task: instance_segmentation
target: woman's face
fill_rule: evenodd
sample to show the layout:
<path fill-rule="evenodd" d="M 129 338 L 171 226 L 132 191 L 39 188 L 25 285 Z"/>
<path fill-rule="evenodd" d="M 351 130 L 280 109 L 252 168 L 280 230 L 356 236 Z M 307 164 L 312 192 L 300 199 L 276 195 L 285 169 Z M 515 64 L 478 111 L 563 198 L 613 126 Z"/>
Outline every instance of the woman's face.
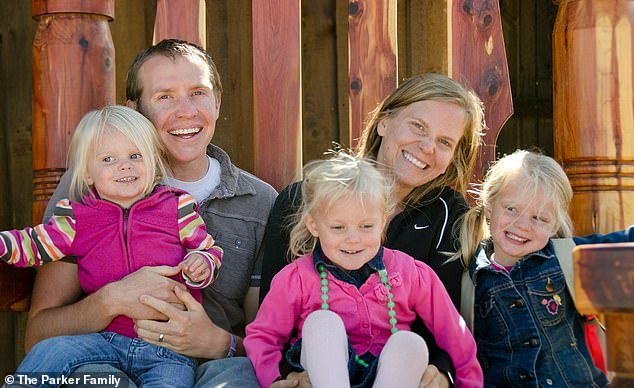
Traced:
<path fill-rule="evenodd" d="M 379 122 L 377 130 L 382 139 L 377 158 L 378 162 L 392 169 L 395 175 L 397 194 L 401 200 L 414 189 L 433 180 L 445 172 L 453 160 L 454 153 L 458 143 L 464 134 L 467 116 L 464 108 L 454 103 L 443 101 L 424 100 L 413 103 L 403 108 L 393 116 L 385 118 Z"/>

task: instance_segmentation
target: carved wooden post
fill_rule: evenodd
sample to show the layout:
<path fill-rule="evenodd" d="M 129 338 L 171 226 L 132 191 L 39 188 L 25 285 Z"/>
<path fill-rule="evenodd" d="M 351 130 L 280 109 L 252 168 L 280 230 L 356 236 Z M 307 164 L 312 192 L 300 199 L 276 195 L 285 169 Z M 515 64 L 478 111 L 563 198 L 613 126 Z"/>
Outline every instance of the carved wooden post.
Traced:
<path fill-rule="evenodd" d="M 349 0 L 348 10 L 349 16 L 349 89 L 350 111 L 350 133 L 349 146 L 355 147 L 369 112 L 376 108 L 377 104 L 397 86 L 397 39 L 396 0 Z"/>
<path fill-rule="evenodd" d="M 153 40 L 155 44 L 164 39 L 173 38 L 187 41 L 195 44 L 203 48 L 206 48 L 206 25 L 205 21 L 206 11 L 206 4 L 205 0 L 180 0 L 176 1 L 162 0 L 158 0 Z"/>
<path fill-rule="evenodd" d="M 506 120 L 512 115 L 513 109 L 508 68 L 503 36 L 499 4 L 498 0 L 462 0 L 454 1 L 451 11 L 451 49 L 450 74 L 452 78 L 475 91 L 484 103 L 487 128 L 483 138 L 484 145 L 480 154 L 479 162 L 474 173 L 477 180 L 481 179 L 489 164 L 496 159 L 495 149 L 497 137 Z"/>
<path fill-rule="evenodd" d="M 301 14 L 300 1 L 294 0 L 259 0 L 252 3 L 253 49 L 254 169 L 255 174 L 279 190 L 297 178 L 301 168 L 301 130 L 302 126 L 301 103 L 301 56 L 300 23 Z"/>
<path fill-rule="evenodd" d="M 597 232 L 604 233 L 624 228 L 634 220 L 634 113 L 633 57 L 634 49 L 634 2 L 626 0 L 564 0 L 560 3 L 553 34 L 554 89 L 554 124 L 555 156 L 563 165 L 575 192 L 570 211 L 578 234 Z M 634 337 L 630 336 L 634 329 L 634 317 L 622 315 L 608 317 L 608 369 L 620 375 L 634 376 Z M 627 327 L 631 330 L 627 333 L 617 327 Z"/>
<path fill-rule="evenodd" d="M 71 137 L 77 123 L 86 112 L 115 102 L 115 66 L 114 49 L 108 23 L 114 16 L 114 0 L 91 1 L 73 0 L 33 0 L 32 14 L 38 23 L 33 45 L 33 154 L 34 188 L 33 221 L 39 224 L 47 203 L 66 167 L 67 154 Z"/>

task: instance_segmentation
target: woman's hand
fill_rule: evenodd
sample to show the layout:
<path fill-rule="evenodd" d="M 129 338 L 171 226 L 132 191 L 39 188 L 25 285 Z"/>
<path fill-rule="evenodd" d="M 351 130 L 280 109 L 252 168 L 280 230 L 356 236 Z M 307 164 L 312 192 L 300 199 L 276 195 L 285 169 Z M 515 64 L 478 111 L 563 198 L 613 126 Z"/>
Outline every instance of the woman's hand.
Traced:
<path fill-rule="evenodd" d="M 434 365 L 428 365 L 424 372 L 420 383 L 419 388 L 450 388 L 450 383 L 447 376 L 439 371 Z"/>
<path fill-rule="evenodd" d="M 273 383 L 269 388 L 285 388 L 289 387 L 306 388 L 312 388 L 307 372 L 293 372 L 289 373 L 285 380 L 280 380 Z"/>

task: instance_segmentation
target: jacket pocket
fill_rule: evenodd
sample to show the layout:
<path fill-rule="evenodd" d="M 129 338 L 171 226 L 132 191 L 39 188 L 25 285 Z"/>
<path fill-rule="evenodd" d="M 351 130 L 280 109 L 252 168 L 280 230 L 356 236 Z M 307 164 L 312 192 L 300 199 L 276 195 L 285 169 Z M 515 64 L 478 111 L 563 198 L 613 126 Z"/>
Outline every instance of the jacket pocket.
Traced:
<path fill-rule="evenodd" d="M 476 300 L 474 306 L 474 316 L 475 314 L 474 326 L 476 337 L 480 338 L 486 341 L 496 342 L 506 337 L 508 332 L 508 329 L 500 312 L 498 304 L 492 294 L 486 293 L 483 297 Z"/>
<path fill-rule="evenodd" d="M 570 302 L 570 297 L 566 288 L 565 280 L 562 273 L 555 273 L 548 276 L 544 276 L 527 284 L 530 302 L 535 313 L 539 321 L 545 326 L 554 326 L 559 324 L 564 319 L 566 311 L 566 307 Z"/>
<path fill-rule="evenodd" d="M 226 297 L 242 300 L 249 286 L 255 262 L 255 253 L 256 241 L 252 238 L 224 232 L 212 233 L 217 244 L 223 249 L 223 255 L 222 264 L 219 271 L 218 278 L 209 286 Z"/>

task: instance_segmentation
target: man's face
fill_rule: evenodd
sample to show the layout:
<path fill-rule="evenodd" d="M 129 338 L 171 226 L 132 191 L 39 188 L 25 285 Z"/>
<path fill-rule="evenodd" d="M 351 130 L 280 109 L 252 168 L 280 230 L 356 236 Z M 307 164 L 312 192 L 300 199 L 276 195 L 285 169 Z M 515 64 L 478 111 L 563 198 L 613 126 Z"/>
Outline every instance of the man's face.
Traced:
<path fill-rule="evenodd" d="M 202 59 L 197 57 L 178 57 L 174 60 L 159 54 L 147 60 L 138 71 L 142 87 L 139 105 L 135 107 L 154 124 L 162 141 L 167 149 L 170 167 L 175 178 L 190 181 L 200 179 L 207 171 L 206 147 L 211 141 L 215 131 L 215 125 L 219 115 L 220 99 L 214 92 L 208 67 Z"/>

